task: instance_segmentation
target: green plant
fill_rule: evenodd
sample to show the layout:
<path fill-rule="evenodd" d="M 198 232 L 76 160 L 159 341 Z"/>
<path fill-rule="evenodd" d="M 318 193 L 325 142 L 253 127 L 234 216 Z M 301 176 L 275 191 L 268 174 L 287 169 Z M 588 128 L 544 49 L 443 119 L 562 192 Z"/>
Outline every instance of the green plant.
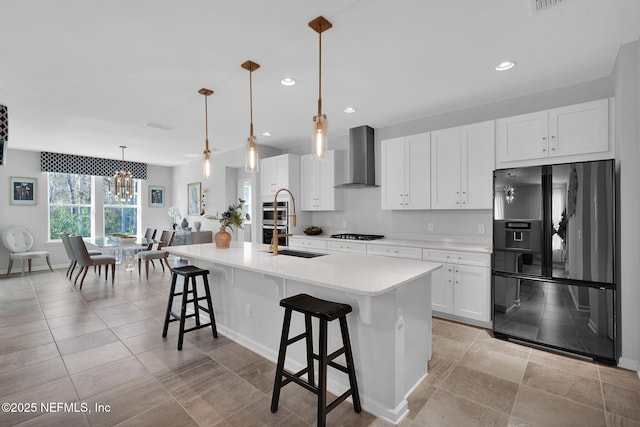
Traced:
<path fill-rule="evenodd" d="M 235 205 L 230 205 L 221 215 L 218 211 L 215 216 L 209 215 L 206 216 L 207 219 L 215 220 L 219 222 L 222 227 L 239 228 L 243 229 L 243 218 L 242 213 L 245 200 L 239 198 L 239 203 Z"/>

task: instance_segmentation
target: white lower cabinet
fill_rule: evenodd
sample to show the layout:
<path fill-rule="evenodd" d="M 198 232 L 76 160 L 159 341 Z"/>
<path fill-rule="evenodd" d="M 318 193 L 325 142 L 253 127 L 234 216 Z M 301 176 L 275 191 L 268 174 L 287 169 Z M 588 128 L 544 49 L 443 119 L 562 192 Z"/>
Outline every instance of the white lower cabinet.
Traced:
<path fill-rule="evenodd" d="M 307 238 L 295 236 L 291 236 L 289 239 L 289 248 L 292 249 L 305 251 L 310 252 L 327 253 L 327 241 L 321 239 L 315 238 Z"/>
<path fill-rule="evenodd" d="M 452 315 L 455 320 L 462 320 L 469 319 L 475 323 L 488 326 L 490 322 L 491 295 L 490 278 L 490 254 L 423 249 L 423 260 L 442 263 L 443 267 L 432 274 L 432 310 L 435 315 Z"/>
<path fill-rule="evenodd" d="M 363 243 L 359 243 L 342 240 L 340 241 L 327 241 L 327 249 L 329 253 L 336 253 L 340 252 L 345 253 L 350 253 L 366 255 L 367 253 L 367 245 Z"/>
<path fill-rule="evenodd" d="M 367 247 L 367 255 L 378 256 L 386 256 L 391 257 L 411 259 L 420 260 L 422 259 L 422 248 L 416 247 L 408 247 L 387 245 L 369 244 Z"/>

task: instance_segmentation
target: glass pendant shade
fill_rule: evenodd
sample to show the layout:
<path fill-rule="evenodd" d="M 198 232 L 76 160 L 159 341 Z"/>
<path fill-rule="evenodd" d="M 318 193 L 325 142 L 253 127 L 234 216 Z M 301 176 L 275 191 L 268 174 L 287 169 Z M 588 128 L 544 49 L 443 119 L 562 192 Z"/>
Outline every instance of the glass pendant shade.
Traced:
<path fill-rule="evenodd" d="M 318 158 L 323 158 L 327 151 L 327 141 L 328 123 L 327 116 L 323 114 L 313 117 L 313 148 L 313 155 Z"/>
<path fill-rule="evenodd" d="M 210 150 L 208 150 L 208 149 L 204 151 L 203 166 L 203 173 L 204 177 L 209 178 L 210 176 L 211 171 L 211 167 Z"/>
<path fill-rule="evenodd" d="M 259 171 L 259 157 L 258 146 L 256 142 L 255 136 L 250 136 L 252 137 L 248 138 L 249 146 L 246 157 L 246 164 L 245 171 L 250 173 L 254 173 Z"/>
<path fill-rule="evenodd" d="M 203 88 L 198 91 L 198 93 L 204 96 L 205 106 L 205 148 L 203 152 L 203 175 L 205 178 L 209 178 L 211 173 L 211 151 L 209 147 L 208 132 L 208 103 L 207 101 L 208 97 L 214 93 L 211 89 Z"/>

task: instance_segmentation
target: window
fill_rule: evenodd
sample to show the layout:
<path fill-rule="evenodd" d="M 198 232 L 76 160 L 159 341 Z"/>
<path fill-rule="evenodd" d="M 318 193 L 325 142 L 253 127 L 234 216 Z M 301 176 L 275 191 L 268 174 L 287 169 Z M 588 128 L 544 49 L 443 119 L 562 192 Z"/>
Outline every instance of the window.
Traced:
<path fill-rule="evenodd" d="M 96 229 L 102 229 L 102 236 L 117 233 L 138 234 L 138 225 L 140 221 L 140 213 L 139 180 L 134 180 L 134 195 L 130 200 L 120 201 L 112 193 L 108 178 L 83 175 L 48 172 L 49 194 L 49 240 L 59 240 L 59 233 L 66 232 L 92 238 Z"/>
<path fill-rule="evenodd" d="M 64 231 L 86 237 L 91 237 L 93 227 L 92 223 L 93 217 L 92 176 L 80 175 L 50 172 L 48 181 L 49 185 L 48 203 L 49 207 L 49 228 L 50 232 L 49 239 L 54 240 L 59 239 L 59 233 Z"/>
<path fill-rule="evenodd" d="M 137 235 L 138 231 L 139 195 L 139 180 L 134 180 L 133 187 L 133 196 L 129 199 L 122 201 L 117 198 L 112 192 L 113 186 L 110 181 L 110 179 L 106 177 L 102 179 L 102 185 L 104 197 L 103 200 L 103 207 L 104 215 L 103 219 L 104 227 L 104 235 L 108 235 L 116 233 L 121 233 Z"/>

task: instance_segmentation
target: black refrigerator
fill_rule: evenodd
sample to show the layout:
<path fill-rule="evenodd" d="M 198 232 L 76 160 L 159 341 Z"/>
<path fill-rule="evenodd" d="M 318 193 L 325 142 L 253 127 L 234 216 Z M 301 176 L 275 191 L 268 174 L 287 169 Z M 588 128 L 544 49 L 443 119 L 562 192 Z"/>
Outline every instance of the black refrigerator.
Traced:
<path fill-rule="evenodd" d="M 615 160 L 604 160 L 496 170 L 494 174 L 494 204 L 492 284 L 493 312 L 493 329 L 495 337 L 515 340 L 585 356 L 608 363 L 616 364 L 616 283 L 614 274 L 615 258 Z"/>

